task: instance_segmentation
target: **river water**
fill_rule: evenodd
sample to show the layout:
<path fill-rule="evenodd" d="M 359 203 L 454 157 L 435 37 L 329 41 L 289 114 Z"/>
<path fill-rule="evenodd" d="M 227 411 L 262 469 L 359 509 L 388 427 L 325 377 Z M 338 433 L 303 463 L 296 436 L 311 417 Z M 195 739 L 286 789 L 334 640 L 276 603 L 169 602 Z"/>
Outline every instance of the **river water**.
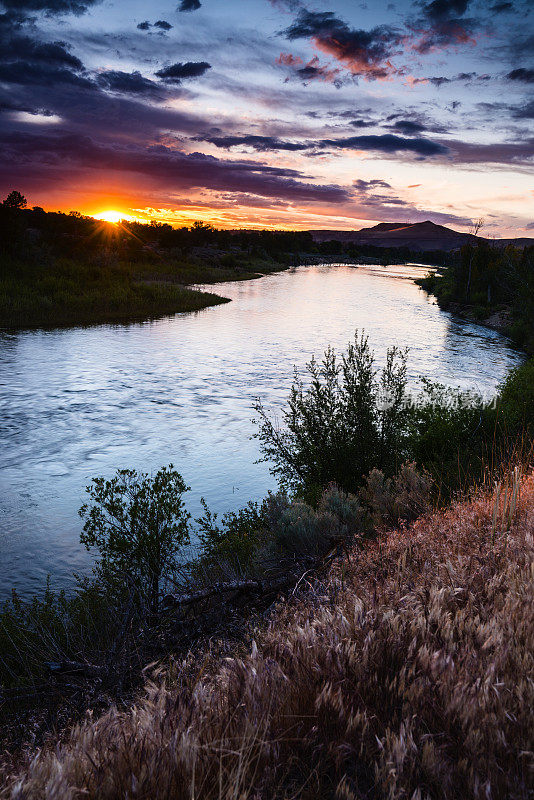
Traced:
<path fill-rule="evenodd" d="M 192 488 L 187 504 L 194 515 L 203 495 L 212 509 L 221 513 L 262 497 L 276 485 L 265 463 L 259 463 L 251 406 L 256 395 L 274 410 L 282 407 L 291 384 L 294 364 L 301 370 L 313 354 L 320 356 L 328 344 L 342 350 L 357 329 L 365 329 L 379 362 L 390 345 L 408 346 L 410 383 L 415 387 L 421 374 L 451 385 L 492 393 L 509 369 L 524 359 L 501 335 L 445 314 L 412 280 L 428 270 L 415 267 L 314 266 L 301 267 L 252 281 L 219 284 L 212 290 L 233 300 L 229 304 L 143 323 L 0 333 L 0 600 L 14 587 L 25 596 L 40 589 L 50 573 L 53 587 L 70 587 L 72 571 L 89 570 L 90 558 L 78 541 L 81 523 L 76 511 L 84 500 L 84 488 L 94 475 L 111 476 L 116 468 L 131 467 L 149 472 L 172 462 Z"/>

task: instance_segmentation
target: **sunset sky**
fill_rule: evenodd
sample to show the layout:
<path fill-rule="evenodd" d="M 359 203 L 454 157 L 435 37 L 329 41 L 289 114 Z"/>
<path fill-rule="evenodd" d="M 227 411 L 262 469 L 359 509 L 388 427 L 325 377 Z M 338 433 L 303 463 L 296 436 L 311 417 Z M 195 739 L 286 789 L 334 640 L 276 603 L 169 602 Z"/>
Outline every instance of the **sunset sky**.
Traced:
<path fill-rule="evenodd" d="M 381 221 L 433 221 L 466 231 L 474 218 L 485 217 L 485 236 L 534 236 L 534 7 L 530 1 L 431 0 L 150 0 L 0 0 L 0 138 L 1 156 L 0 191 L 21 190 L 31 206 L 96 214 L 112 209 L 142 219 L 157 218 L 179 226 L 200 219 L 222 227 L 359 228 Z"/>

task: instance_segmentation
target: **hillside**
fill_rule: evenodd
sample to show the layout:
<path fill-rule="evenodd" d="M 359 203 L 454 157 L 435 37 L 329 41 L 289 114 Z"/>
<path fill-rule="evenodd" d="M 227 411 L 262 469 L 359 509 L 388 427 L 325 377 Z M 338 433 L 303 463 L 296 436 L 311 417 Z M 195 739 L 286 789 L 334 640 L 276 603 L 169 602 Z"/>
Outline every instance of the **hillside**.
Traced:
<path fill-rule="evenodd" d="M 460 503 L 354 549 L 336 563 L 323 580 L 302 580 L 297 594 L 280 603 L 263 631 L 256 631 L 248 651 L 217 660 L 206 653 L 173 666 L 165 678 L 162 672 L 130 711 L 111 710 L 98 720 L 89 719 L 63 742 L 32 756 L 25 770 L 0 795 L 21 800 L 80 797 L 107 800 L 123 797 L 163 800 L 234 798 L 266 799 L 388 798 L 523 799 L 532 796 L 534 769 L 534 581 L 534 475 L 529 476 L 499 499 L 491 494 Z"/>
<path fill-rule="evenodd" d="M 425 251 L 434 250 L 455 250 L 466 244 L 486 239 L 459 232 L 427 220 L 423 222 L 411 224 L 407 223 L 380 223 L 372 227 L 352 231 L 314 230 L 310 231 L 315 242 L 321 242 L 335 240 L 363 245 L 371 245 L 385 247 L 405 247 L 415 250 Z M 491 243 L 498 245 L 514 244 L 519 247 L 523 247 L 534 244 L 534 239 L 522 238 L 518 239 L 495 240 Z"/>

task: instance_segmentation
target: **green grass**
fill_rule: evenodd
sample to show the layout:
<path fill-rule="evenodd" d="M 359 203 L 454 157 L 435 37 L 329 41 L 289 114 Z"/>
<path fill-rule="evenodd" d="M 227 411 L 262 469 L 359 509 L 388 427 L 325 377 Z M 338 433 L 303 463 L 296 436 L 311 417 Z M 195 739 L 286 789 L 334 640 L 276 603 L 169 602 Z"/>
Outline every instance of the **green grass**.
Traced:
<path fill-rule="evenodd" d="M 116 322 L 153 318 L 179 312 L 194 311 L 229 301 L 220 295 L 191 288 L 188 284 L 221 282 L 254 278 L 259 277 L 258 262 L 234 268 L 211 267 L 197 259 L 182 263 L 161 261 L 150 263 L 124 262 L 82 263 L 67 259 L 59 259 L 49 264 L 41 264 L 3 258 L 1 263 L 2 273 L 0 280 L 0 326 L 7 328 L 39 327 Z"/>

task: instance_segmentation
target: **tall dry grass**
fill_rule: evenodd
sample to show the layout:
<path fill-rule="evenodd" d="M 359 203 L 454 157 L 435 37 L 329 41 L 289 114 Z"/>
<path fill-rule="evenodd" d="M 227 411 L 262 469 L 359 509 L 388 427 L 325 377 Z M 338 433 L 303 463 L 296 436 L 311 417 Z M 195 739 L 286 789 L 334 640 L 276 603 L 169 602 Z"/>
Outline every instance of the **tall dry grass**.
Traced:
<path fill-rule="evenodd" d="M 127 712 L 111 711 L 74 729 L 65 743 L 37 754 L 21 775 L 13 778 L 3 797 L 53 800 L 139 798 L 154 800 L 310 798 L 377 798 L 422 800 L 426 798 L 528 798 L 534 796 L 534 476 L 530 475 L 518 486 L 512 514 L 495 515 L 495 497 L 490 493 L 393 531 L 334 565 L 326 581 L 313 584 L 300 599 L 283 602 L 247 654 L 210 665 L 208 657 L 195 669 L 185 662 L 148 684 L 145 695 Z"/>

